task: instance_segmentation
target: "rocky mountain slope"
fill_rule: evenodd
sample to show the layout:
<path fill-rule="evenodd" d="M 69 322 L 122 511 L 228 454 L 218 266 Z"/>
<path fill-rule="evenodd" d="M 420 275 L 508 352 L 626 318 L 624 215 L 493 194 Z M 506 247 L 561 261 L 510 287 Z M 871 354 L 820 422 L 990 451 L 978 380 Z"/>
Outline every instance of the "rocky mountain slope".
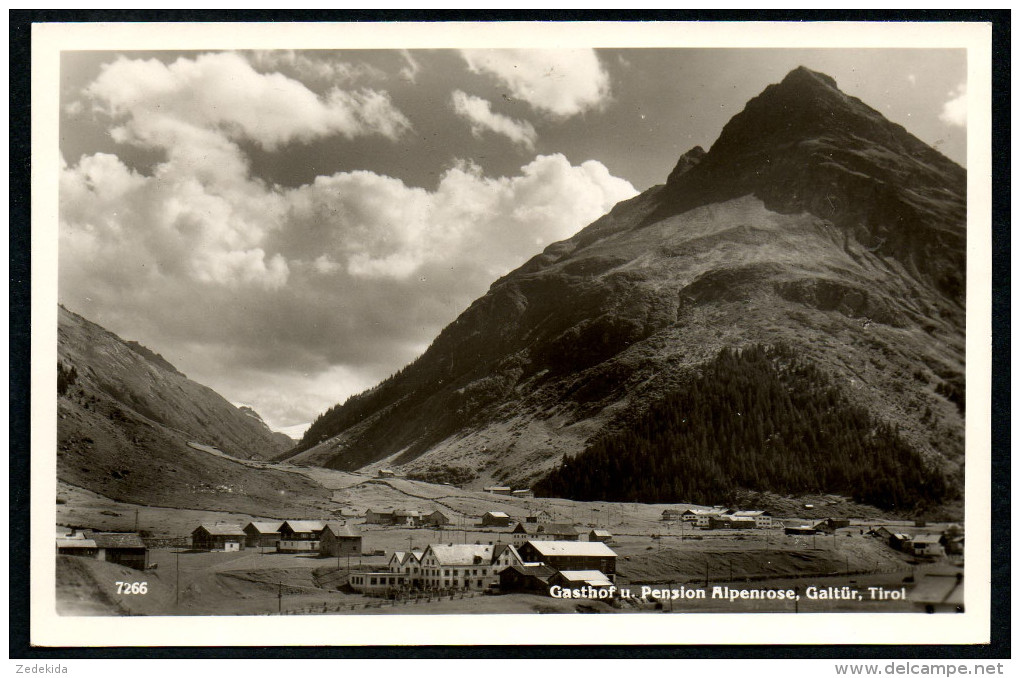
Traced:
<path fill-rule="evenodd" d="M 841 93 L 830 77 L 801 68 L 751 101 L 727 125 L 709 152 L 696 147 L 682 157 L 666 183 L 625 202 L 568 240 L 558 242 L 499 281 L 440 334 L 423 356 L 380 385 L 326 412 L 311 427 L 291 456 L 297 462 L 349 469 L 378 464 L 471 477 L 475 486 L 495 481 L 527 486 L 609 431 L 627 430 L 653 404 L 684 389 L 721 350 L 780 343 L 820 370 L 849 403 L 865 408 L 875 421 L 893 426 L 921 463 L 945 473 L 962 487 L 964 382 L 965 171 L 858 100 Z"/>
<path fill-rule="evenodd" d="M 60 306 L 58 326 L 58 479 L 116 499 L 159 505 L 220 508 L 285 505 L 287 499 L 300 495 L 312 500 L 328 495 L 322 488 L 293 474 L 252 468 L 188 444 L 208 445 L 240 459 L 266 459 L 286 449 L 261 420 L 236 408 L 211 389 L 191 381 L 159 355 L 135 343 L 126 341 Z"/>

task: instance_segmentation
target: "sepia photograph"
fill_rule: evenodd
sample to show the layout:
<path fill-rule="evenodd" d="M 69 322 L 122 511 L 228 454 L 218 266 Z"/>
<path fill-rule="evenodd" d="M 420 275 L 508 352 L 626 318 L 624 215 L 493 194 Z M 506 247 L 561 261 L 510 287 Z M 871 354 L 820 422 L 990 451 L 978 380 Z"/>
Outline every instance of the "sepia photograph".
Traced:
<path fill-rule="evenodd" d="M 694 626 L 718 631 L 738 615 L 767 636 L 813 627 L 803 642 L 848 642 L 872 632 L 976 642 L 988 634 L 989 357 L 974 329 L 990 305 L 990 165 L 986 146 L 990 115 L 988 33 L 979 26 L 772 25 L 732 27 L 563 25 L 387 27 L 328 25 L 257 34 L 254 26 L 123 24 L 111 27 L 36 26 L 42 60 L 32 82 L 49 154 L 33 171 L 35 236 L 50 244 L 33 276 L 33 342 L 33 467 L 33 563 L 49 563 L 34 588 L 58 638 L 89 638 L 142 616 L 131 632 L 195 645 L 202 622 L 222 623 L 253 643 L 285 618 L 301 618 L 342 645 L 399 623 L 399 640 L 497 634 L 582 625 L 637 629 L 660 628 L 679 644 Z"/>

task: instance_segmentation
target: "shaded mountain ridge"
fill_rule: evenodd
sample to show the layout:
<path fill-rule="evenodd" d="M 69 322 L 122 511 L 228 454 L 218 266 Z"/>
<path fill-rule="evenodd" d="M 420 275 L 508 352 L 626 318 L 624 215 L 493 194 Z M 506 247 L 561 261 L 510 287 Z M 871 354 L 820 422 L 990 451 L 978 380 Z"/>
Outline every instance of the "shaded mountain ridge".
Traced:
<path fill-rule="evenodd" d="M 783 343 L 824 373 L 852 404 L 865 407 L 876 421 L 895 426 L 921 462 L 957 475 L 962 468 L 963 415 L 945 394 L 962 391 L 964 333 L 965 171 L 862 103 L 840 92 L 829 77 L 799 68 L 754 99 L 730 121 L 708 153 L 695 147 L 681 158 L 667 182 L 621 204 L 571 238 L 554 244 L 497 282 L 439 335 L 423 355 L 386 381 L 319 416 L 290 456 L 297 462 L 349 469 L 384 463 L 412 471 L 444 466 L 470 470 L 477 485 L 495 481 L 526 485 L 541 477 L 567 456 L 581 452 L 607 431 L 627 429 L 654 403 L 688 386 L 721 349 Z"/>

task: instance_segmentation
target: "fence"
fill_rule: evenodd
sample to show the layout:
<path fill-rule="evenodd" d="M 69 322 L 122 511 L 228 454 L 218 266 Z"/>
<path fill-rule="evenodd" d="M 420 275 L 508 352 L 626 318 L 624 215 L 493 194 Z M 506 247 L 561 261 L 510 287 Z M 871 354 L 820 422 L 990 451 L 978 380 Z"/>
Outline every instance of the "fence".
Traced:
<path fill-rule="evenodd" d="M 478 596 L 478 592 L 451 592 L 443 594 L 433 593 L 421 593 L 410 595 L 404 595 L 391 599 L 383 599 L 359 603 L 328 603 L 316 604 L 284 610 L 280 613 L 265 613 L 269 615 L 303 615 L 326 614 L 340 614 L 361 609 L 380 609 L 386 607 L 395 607 L 411 605 L 425 605 L 443 600 L 468 599 Z"/>

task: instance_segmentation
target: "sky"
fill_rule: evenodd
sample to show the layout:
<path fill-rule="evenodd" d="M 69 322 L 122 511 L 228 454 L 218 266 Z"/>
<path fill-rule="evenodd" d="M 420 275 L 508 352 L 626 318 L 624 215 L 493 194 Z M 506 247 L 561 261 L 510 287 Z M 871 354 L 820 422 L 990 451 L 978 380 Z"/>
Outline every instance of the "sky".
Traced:
<path fill-rule="evenodd" d="M 570 237 L 616 204 L 664 180 L 680 156 L 697 144 L 708 150 L 727 121 L 764 88 L 801 64 L 834 77 L 843 91 L 857 97 L 963 166 L 966 158 L 966 53 L 962 50 L 575 49 L 571 50 L 416 50 L 181 52 L 63 52 L 61 60 L 59 294 L 60 303 L 127 339 L 139 341 L 232 402 L 252 405 L 272 428 L 297 436 L 319 413 L 389 376 L 419 355 L 435 336 L 496 280 L 552 243 Z"/>

